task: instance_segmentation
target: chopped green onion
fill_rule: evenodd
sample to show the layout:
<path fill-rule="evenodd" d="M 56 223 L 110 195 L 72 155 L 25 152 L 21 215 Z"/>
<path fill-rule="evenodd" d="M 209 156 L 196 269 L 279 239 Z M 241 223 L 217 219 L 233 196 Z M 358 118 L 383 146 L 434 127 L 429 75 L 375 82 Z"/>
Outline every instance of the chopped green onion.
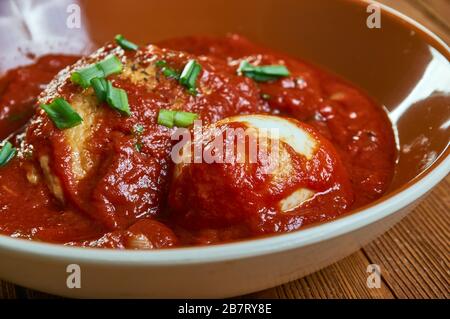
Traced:
<path fill-rule="evenodd" d="M 94 78 L 104 77 L 104 72 L 95 65 L 93 65 L 86 68 L 81 69 L 72 73 L 71 78 L 72 82 L 79 85 L 84 88 L 88 88 L 91 84 L 91 80 Z"/>
<path fill-rule="evenodd" d="M 136 143 L 135 144 L 135 149 L 139 152 L 141 152 L 143 146 L 142 143 L 138 142 Z"/>
<path fill-rule="evenodd" d="M 127 50 L 131 50 L 135 51 L 138 49 L 138 45 L 135 44 L 124 38 L 123 35 L 119 34 L 115 36 L 115 40 L 116 42 L 122 49 Z"/>
<path fill-rule="evenodd" d="M 130 117 L 131 113 L 129 106 L 127 93 L 122 89 L 116 88 L 114 88 L 111 82 L 107 80 L 106 100 L 108 104 L 108 105 L 124 114 L 129 115 Z"/>
<path fill-rule="evenodd" d="M 141 152 L 143 145 L 141 138 L 142 133 L 143 135 L 144 130 L 144 126 L 140 124 L 135 124 L 133 127 L 132 132 L 136 140 L 135 147 L 135 149 L 139 152 Z"/>
<path fill-rule="evenodd" d="M 136 124 L 135 126 L 134 124 L 133 131 L 135 135 L 141 135 L 144 131 L 144 126 L 140 124 Z"/>
<path fill-rule="evenodd" d="M 196 82 L 197 78 L 201 71 L 201 65 L 194 60 L 190 60 L 185 66 L 181 74 L 179 79 L 180 83 L 193 93 L 196 93 Z"/>
<path fill-rule="evenodd" d="M 187 127 L 191 126 L 198 117 L 198 115 L 194 113 L 188 112 L 161 109 L 159 112 L 157 122 L 160 125 L 167 126 L 165 127 L 172 128 L 173 126 L 182 127 Z"/>
<path fill-rule="evenodd" d="M 243 74 L 246 76 L 256 81 L 257 82 L 268 82 L 278 80 L 276 79 L 280 78 L 272 75 L 268 75 L 260 74 L 252 72 L 247 72 Z"/>
<path fill-rule="evenodd" d="M 14 148 L 10 142 L 6 142 L 0 150 L 0 167 L 4 167 L 9 161 L 13 159 L 17 152 L 16 148 Z"/>
<path fill-rule="evenodd" d="M 195 95 L 197 94 L 196 83 L 197 78 L 201 71 L 201 65 L 194 60 L 189 60 L 185 66 L 180 74 L 175 70 L 167 66 L 167 62 L 164 60 L 160 60 L 155 63 L 156 66 L 161 68 L 164 75 L 169 78 L 173 78 L 178 80 L 181 85 L 185 86 L 190 94 Z"/>
<path fill-rule="evenodd" d="M 247 60 L 243 60 L 240 65 L 237 71 L 238 73 L 250 78 L 258 82 L 264 82 L 276 80 L 281 77 L 285 77 L 290 75 L 289 70 L 283 65 L 275 65 L 257 66 L 251 65 Z"/>
<path fill-rule="evenodd" d="M 46 112 L 48 116 L 59 129 L 64 129 L 71 128 L 78 125 L 83 121 L 81 117 L 72 107 L 67 101 L 61 98 L 56 98 L 51 104 L 47 105 L 41 104 L 40 107 Z"/>
<path fill-rule="evenodd" d="M 164 67 L 162 71 L 165 76 L 169 78 L 173 78 L 178 80 L 180 76 L 180 74 L 176 71 L 173 69 L 166 67 Z"/>
<path fill-rule="evenodd" d="M 167 62 L 164 60 L 160 60 L 155 63 L 155 65 L 160 68 L 161 68 L 162 72 L 166 77 L 176 79 L 178 80 L 180 76 L 179 72 L 169 67 L 167 67 Z"/>
<path fill-rule="evenodd" d="M 154 64 L 158 67 L 162 67 L 161 68 L 166 66 L 167 64 L 168 63 L 164 60 L 159 60 Z"/>
<path fill-rule="evenodd" d="M 159 112 L 157 122 L 160 125 L 167 126 L 165 127 L 172 128 L 174 125 L 174 119 L 176 111 L 161 109 Z"/>
<path fill-rule="evenodd" d="M 103 78 L 95 78 L 91 80 L 91 86 L 92 86 L 99 101 L 104 102 L 102 101 L 106 101 L 107 89 L 107 80 Z"/>
<path fill-rule="evenodd" d="M 82 69 L 80 69 L 72 73 L 71 78 L 72 82 L 86 88 L 91 85 L 91 80 L 95 78 L 103 78 L 116 73 L 120 73 L 123 67 L 121 62 L 115 55 L 111 55 L 106 58 L 98 63 Z"/>
<path fill-rule="evenodd" d="M 103 71 L 104 75 L 104 77 L 106 77 L 110 75 L 122 72 L 123 67 L 121 62 L 118 57 L 114 55 L 111 55 L 96 64 L 96 65 L 99 69 Z"/>
<path fill-rule="evenodd" d="M 287 68 L 283 65 L 277 65 L 257 66 L 253 66 L 246 61 L 244 61 L 243 66 L 240 71 L 245 72 L 252 72 L 260 74 L 276 76 L 280 77 L 285 76 L 289 76 L 290 74 Z"/>
<path fill-rule="evenodd" d="M 191 126 L 198 117 L 198 115 L 194 113 L 188 112 L 184 112 L 178 111 L 180 112 L 176 112 L 174 116 L 174 124 L 179 127 L 187 127 Z"/>
<path fill-rule="evenodd" d="M 103 78 L 95 78 L 91 80 L 91 84 L 99 101 L 102 102 L 106 101 L 108 105 L 117 110 L 127 115 L 131 115 L 128 102 L 128 98 L 126 92 L 122 89 L 114 88 L 111 82 Z"/>

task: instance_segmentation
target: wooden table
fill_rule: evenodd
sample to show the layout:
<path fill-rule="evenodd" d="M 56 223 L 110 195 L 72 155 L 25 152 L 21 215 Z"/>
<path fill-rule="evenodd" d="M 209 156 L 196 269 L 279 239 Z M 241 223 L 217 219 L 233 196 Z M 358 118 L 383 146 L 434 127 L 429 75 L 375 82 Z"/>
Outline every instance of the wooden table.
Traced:
<path fill-rule="evenodd" d="M 296 281 L 272 289 L 246 296 L 252 298 L 450 298 L 450 257 L 449 253 L 450 233 L 449 213 L 450 209 L 450 177 L 447 177 L 417 209 L 388 232 L 367 246 L 347 258 L 320 271 Z M 450 44 L 450 26 L 448 22 L 450 15 L 450 0 L 382 0 L 381 2 L 389 5 L 401 11 L 425 25 Z M 0 281 L 0 298 L 53 298 L 53 296 L 27 289 L 5 282 Z M 366 269 L 369 264 L 381 265 L 382 281 L 381 287 L 369 289 L 366 284 L 367 276 Z"/>

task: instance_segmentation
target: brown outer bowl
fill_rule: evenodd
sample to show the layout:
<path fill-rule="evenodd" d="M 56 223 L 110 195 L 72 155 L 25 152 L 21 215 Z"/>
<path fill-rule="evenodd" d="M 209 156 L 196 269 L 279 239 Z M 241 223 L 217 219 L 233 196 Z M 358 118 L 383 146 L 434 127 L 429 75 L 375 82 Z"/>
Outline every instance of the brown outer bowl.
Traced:
<path fill-rule="evenodd" d="M 369 29 L 366 25 L 368 1 L 332 0 L 302 1 L 289 0 L 207 1 L 164 1 L 110 0 L 106 7 L 103 0 L 80 1 L 85 18 L 84 29 L 76 31 L 78 36 L 90 37 L 95 46 L 109 40 L 119 32 L 140 43 L 176 36 L 199 34 L 221 35 L 227 32 L 238 32 L 266 45 L 302 58 L 331 71 L 356 84 L 386 108 L 398 133 L 399 155 L 397 170 L 389 193 L 378 201 L 334 221 L 289 234 L 209 247 L 184 248 L 161 251 L 115 251 L 74 248 L 26 241 L 0 236 L 0 277 L 25 286 L 61 295 L 79 297 L 225 297 L 243 294 L 271 287 L 303 276 L 343 258 L 385 231 L 408 213 L 450 170 L 449 143 L 450 101 L 450 50 L 444 42 L 418 23 L 387 7 L 382 5 L 381 29 Z M 66 266 L 72 263 L 80 264 L 83 275 L 82 289 L 68 289 L 66 285 Z M 45 51 L 63 51 L 63 42 L 45 47 Z M 83 44 L 78 50 L 85 50 L 87 46 Z"/>

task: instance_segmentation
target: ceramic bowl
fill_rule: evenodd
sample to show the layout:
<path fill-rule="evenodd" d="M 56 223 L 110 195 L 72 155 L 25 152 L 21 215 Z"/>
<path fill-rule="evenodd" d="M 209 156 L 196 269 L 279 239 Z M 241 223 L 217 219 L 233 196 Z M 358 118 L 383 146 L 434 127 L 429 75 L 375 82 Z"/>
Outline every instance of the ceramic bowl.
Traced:
<path fill-rule="evenodd" d="M 298 1 L 294 0 L 163 1 L 109 0 L 107 6 L 100 0 L 80 1 L 79 6 L 73 7 L 72 0 L 30 2 L 22 11 L 32 35 L 24 36 L 16 18 L 2 14 L 0 25 L 7 24 L 11 31 L 2 37 L 1 69 L 26 62 L 29 51 L 39 54 L 50 52 L 87 52 L 109 40 L 118 32 L 137 42 L 146 43 L 176 36 L 198 34 L 222 35 L 228 32 L 237 32 L 266 45 L 302 58 L 337 74 L 354 83 L 387 108 L 396 131 L 399 145 L 399 158 L 393 183 L 388 193 L 375 203 L 332 221 L 287 234 L 214 246 L 152 251 L 119 251 L 75 248 L 21 240 L 0 236 L 0 278 L 23 286 L 58 295 L 77 297 L 231 297 L 266 289 L 304 276 L 344 258 L 386 231 L 411 211 L 450 170 L 449 141 L 450 106 L 450 52 L 448 46 L 420 24 L 386 6 L 381 6 L 381 28 L 368 29 L 368 2 L 343 0 Z M 81 289 L 67 287 L 67 267 L 73 263 L 81 268 Z M 81 28 L 65 28 L 69 13 L 81 12 Z M 3 14 L 9 9 L 0 7 Z"/>

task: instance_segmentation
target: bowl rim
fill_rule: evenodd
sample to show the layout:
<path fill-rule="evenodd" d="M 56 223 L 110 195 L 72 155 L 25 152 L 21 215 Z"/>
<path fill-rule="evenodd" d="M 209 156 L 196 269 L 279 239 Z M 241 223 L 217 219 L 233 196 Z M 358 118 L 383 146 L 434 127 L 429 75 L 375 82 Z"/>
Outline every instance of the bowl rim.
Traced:
<path fill-rule="evenodd" d="M 310 226 L 298 231 L 259 238 L 252 238 L 239 241 L 208 246 L 196 246 L 154 250 L 123 250 L 92 248 L 74 247 L 14 238 L 0 234 L 0 249 L 7 252 L 55 260 L 97 264 L 147 266 L 151 265 L 160 266 L 172 266 L 190 264 L 212 263 L 242 259 L 283 252 L 307 246 L 347 234 L 379 221 L 417 201 L 449 174 L 450 170 L 450 141 L 435 162 L 406 184 L 376 201 L 342 216 L 334 220 Z M 446 51 L 447 59 L 450 55 L 450 48 L 443 40 L 423 25 L 402 13 L 388 6 L 372 0 L 362 0 L 360 4 L 375 4 L 380 6 L 383 11 L 405 22 L 409 25 L 422 32 L 437 43 Z"/>

